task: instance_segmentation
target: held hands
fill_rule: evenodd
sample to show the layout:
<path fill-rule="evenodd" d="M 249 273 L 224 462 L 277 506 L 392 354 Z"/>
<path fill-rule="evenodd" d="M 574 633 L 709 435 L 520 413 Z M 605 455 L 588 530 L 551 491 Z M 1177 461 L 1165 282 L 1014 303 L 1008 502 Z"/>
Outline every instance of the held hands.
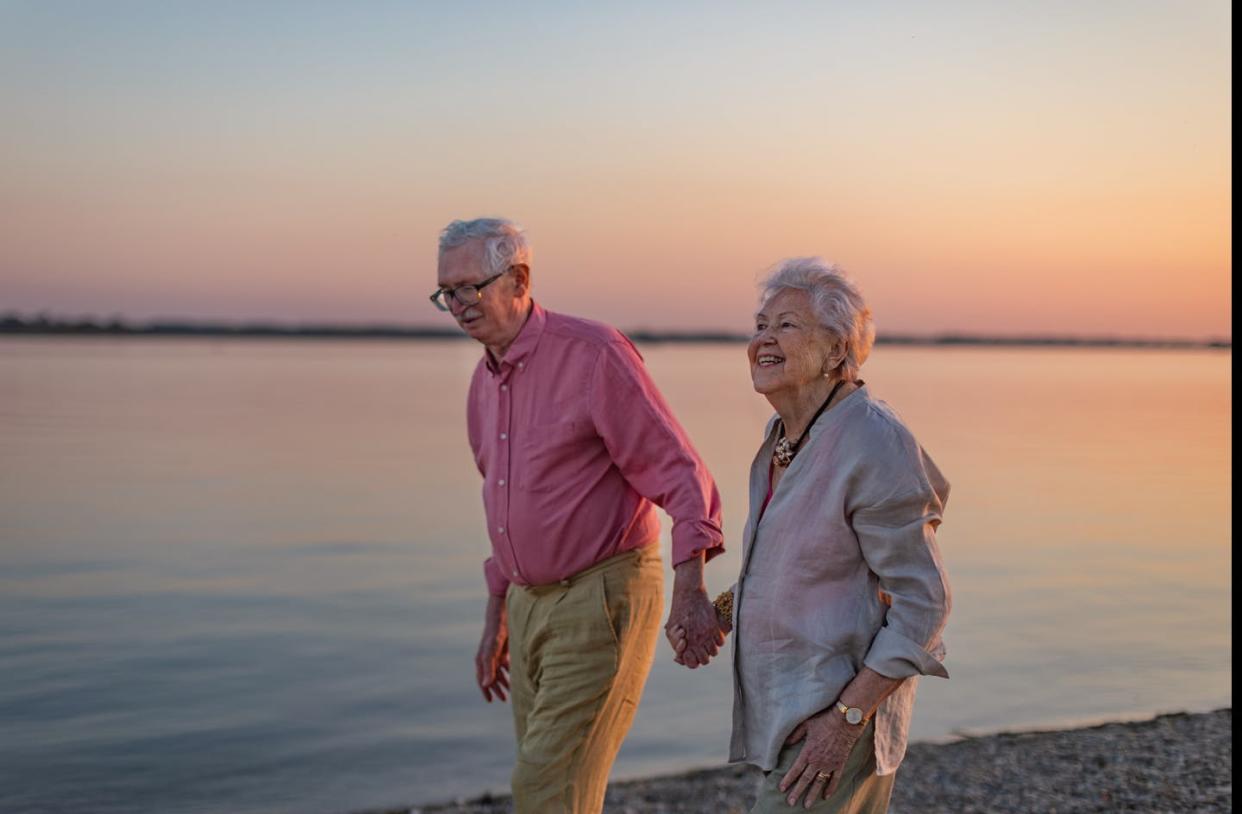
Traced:
<path fill-rule="evenodd" d="M 695 597 L 686 599 L 679 608 L 679 603 L 675 595 L 668 623 L 665 628 L 667 640 L 674 651 L 674 661 L 691 669 L 706 665 L 718 654 L 720 646 L 724 643 L 727 630 L 722 629 L 714 607 L 704 591 Z"/>
<path fill-rule="evenodd" d="M 691 669 L 706 665 L 719 651 L 720 646 L 724 643 L 724 636 L 717 619 L 715 609 L 706 592 L 703 582 L 703 560 L 701 556 L 676 565 L 673 598 L 668 621 L 665 627 L 666 636 L 675 653 L 674 661 Z"/>
<path fill-rule="evenodd" d="M 712 604 L 718 633 L 716 638 L 717 648 L 711 651 L 713 656 L 718 650 L 718 645 L 723 643 L 725 636 L 732 631 L 732 613 L 733 591 L 729 590 L 718 597 Z M 689 638 L 685 627 L 674 623 L 670 618 L 670 622 L 666 629 L 666 635 L 675 653 L 674 662 L 692 668 L 696 665 L 691 665 L 687 663 L 685 656 L 689 646 Z"/>
<path fill-rule="evenodd" d="M 493 697 L 501 701 L 506 701 L 509 690 L 509 678 L 508 674 L 510 663 L 509 655 L 507 622 L 503 602 L 496 597 L 490 597 L 484 628 L 475 660 L 477 682 L 486 701 L 491 704 Z"/>
<path fill-rule="evenodd" d="M 791 744 L 805 739 L 805 743 L 789 772 L 784 775 L 779 786 L 782 793 L 788 792 L 787 803 L 795 807 L 805 792 L 805 807 L 810 808 L 817 802 L 828 798 L 837 789 L 840 774 L 851 752 L 866 726 L 849 724 L 835 708 L 831 707 L 799 724 L 785 742 Z"/>

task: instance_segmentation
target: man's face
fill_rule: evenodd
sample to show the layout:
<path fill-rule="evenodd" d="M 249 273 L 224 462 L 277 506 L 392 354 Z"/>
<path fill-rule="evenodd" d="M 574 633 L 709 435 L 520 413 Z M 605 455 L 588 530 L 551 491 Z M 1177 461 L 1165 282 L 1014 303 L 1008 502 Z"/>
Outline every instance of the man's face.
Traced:
<path fill-rule="evenodd" d="M 522 268 L 503 275 L 481 291 L 482 299 L 473 305 L 466 306 L 450 297 L 450 311 L 458 323 L 469 336 L 489 347 L 506 347 L 516 337 L 526 315 L 526 299 L 523 295 L 526 289 L 526 271 Z M 461 246 L 446 250 L 440 256 L 438 264 L 438 286 L 446 289 L 482 283 L 492 276 L 484 261 L 483 241 L 471 240 Z"/>

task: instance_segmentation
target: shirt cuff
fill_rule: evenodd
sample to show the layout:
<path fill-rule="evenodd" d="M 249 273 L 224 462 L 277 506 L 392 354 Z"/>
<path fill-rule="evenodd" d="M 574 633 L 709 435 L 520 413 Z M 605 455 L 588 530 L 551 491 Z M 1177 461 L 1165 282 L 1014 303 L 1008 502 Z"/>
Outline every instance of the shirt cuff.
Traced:
<path fill-rule="evenodd" d="M 504 574 L 502 570 L 496 563 L 494 558 L 488 558 L 484 563 L 483 570 L 488 589 L 490 595 L 495 596 L 504 597 L 507 591 L 510 581 Z"/>
<path fill-rule="evenodd" d="M 683 521 L 675 524 L 672 531 L 672 561 L 673 568 L 702 554 L 705 562 L 724 552 L 723 534 L 717 524 L 704 520 L 698 521 Z"/>
<path fill-rule="evenodd" d="M 932 675 L 945 678 L 950 676 L 938 658 L 914 641 L 896 632 L 890 627 L 882 627 L 876 636 L 864 660 L 865 666 L 888 678 L 900 679 L 918 675 Z M 943 647 L 938 646 L 934 649 L 943 657 Z"/>

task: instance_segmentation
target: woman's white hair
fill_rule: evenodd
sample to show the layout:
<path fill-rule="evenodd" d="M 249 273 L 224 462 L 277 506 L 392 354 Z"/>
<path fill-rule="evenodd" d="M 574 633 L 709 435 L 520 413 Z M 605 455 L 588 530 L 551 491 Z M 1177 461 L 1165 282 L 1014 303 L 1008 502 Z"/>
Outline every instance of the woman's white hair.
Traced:
<path fill-rule="evenodd" d="M 806 291 L 810 298 L 813 312 L 823 328 L 835 339 L 844 343 L 845 356 L 833 373 L 848 381 L 856 380 L 862 365 L 868 357 L 874 343 L 875 330 L 871 312 L 857 286 L 834 264 L 830 264 L 817 257 L 802 257 L 783 260 L 773 266 L 760 284 L 760 307 L 781 290 L 790 289 Z"/>
<path fill-rule="evenodd" d="M 529 269 L 531 264 L 532 252 L 522 227 L 510 220 L 502 218 L 480 218 L 471 220 L 455 220 L 441 231 L 439 241 L 440 254 L 476 239 L 483 241 L 485 262 L 491 275 L 500 274 L 515 265 L 524 265 Z"/>

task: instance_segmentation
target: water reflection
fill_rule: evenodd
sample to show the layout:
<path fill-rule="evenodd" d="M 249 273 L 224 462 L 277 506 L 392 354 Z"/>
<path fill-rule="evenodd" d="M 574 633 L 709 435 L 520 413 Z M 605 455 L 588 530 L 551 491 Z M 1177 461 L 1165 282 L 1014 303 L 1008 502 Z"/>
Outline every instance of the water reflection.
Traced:
<path fill-rule="evenodd" d="M 0 808 L 63 807 L 88 798 L 94 811 L 338 811 L 503 789 L 513 751 L 508 708 L 483 704 L 473 683 L 472 658 L 484 599 L 480 564 L 486 553 L 478 480 L 465 442 L 463 400 L 477 350 L 468 343 L 26 340 L 0 342 L 0 672 Z M 874 392 L 896 406 L 954 484 L 940 540 L 957 599 L 947 636 L 951 682 L 923 681 L 915 737 L 1230 704 L 1231 357 L 1226 353 L 1067 349 L 881 348 L 863 370 Z M 642 348 L 654 376 L 720 483 L 730 550 L 707 569 L 712 592 L 731 584 L 738 568 L 747 471 L 769 409 L 751 388 L 741 346 L 651 346 Z M 724 760 L 730 694 L 727 661 L 690 674 L 661 655 L 616 771 L 622 777 Z"/>

